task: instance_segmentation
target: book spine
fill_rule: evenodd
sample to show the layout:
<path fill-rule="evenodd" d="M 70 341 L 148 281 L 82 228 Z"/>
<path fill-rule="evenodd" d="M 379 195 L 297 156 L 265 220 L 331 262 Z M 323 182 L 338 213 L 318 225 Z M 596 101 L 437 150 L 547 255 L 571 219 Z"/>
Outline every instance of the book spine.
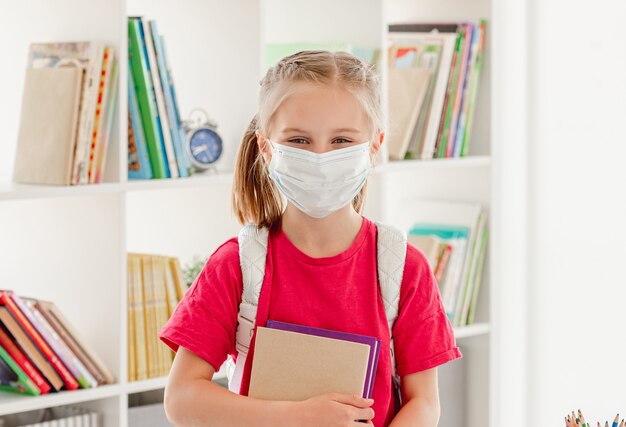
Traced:
<path fill-rule="evenodd" d="M 481 283 L 482 279 L 482 275 L 484 267 L 485 261 L 486 248 L 488 243 L 489 237 L 489 231 L 487 227 L 485 227 L 483 233 L 483 237 L 477 266 L 475 276 L 473 280 L 475 284 L 473 288 L 473 292 L 468 313 L 467 320 L 467 325 L 470 325 L 474 323 L 476 304 Z"/>
<path fill-rule="evenodd" d="M 168 57 L 165 39 L 161 36 L 160 38 L 165 65 L 167 73 L 168 84 L 170 89 L 174 110 L 175 120 L 178 125 L 179 134 L 179 138 L 184 149 L 186 142 L 186 134 L 182 125 L 182 121 L 179 108 L 171 66 Z M 183 158 L 188 175 L 192 175 L 192 168 L 191 161 L 188 156 L 184 155 Z"/>
<path fill-rule="evenodd" d="M 178 178 L 178 168 L 172 144 L 166 109 L 165 108 L 163 98 L 163 91 L 158 74 L 158 66 L 156 62 L 154 47 L 150 28 L 146 19 L 142 17 L 139 19 L 140 31 L 142 35 L 142 41 L 145 53 L 148 60 L 149 71 L 152 81 L 153 94 L 156 104 L 158 127 L 165 154 L 164 158 L 168 166 L 169 177 L 174 178 Z"/>
<path fill-rule="evenodd" d="M 104 51 L 100 76 L 98 84 L 94 122 L 93 129 L 90 135 L 89 142 L 90 140 L 89 147 L 86 154 L 86 163 L 87 183 L 95 183 L 95 165 L 94 158 L 96 154 L 96 145 L 101 128 L 102 117 L 103 113 L 103 107 L 105 105 L 105 91 L 106 85 L 110 77 L 111 49 L 107 46 Z"/>
<path fill-rule="evenodd" d="M 23 393 L 31 395 L 40 395 L 41 393 L 40 389 L 36 385 L 20 367 L 11 357 L 5 350 L 1 345 L 0 348 L 0 357 L 9 367 L 17 376 L 18 380 L 19 381 L 10 383 L 9 387 L 14 390 Z"/>
<path fill-rule="evenodd" d="M 115 109 L 118 93 L 118 82 L 119 62 L 113 51 L 109 87 L 109 94 L 105 108 L 105 117 L 103 126 L 103 130 L 100 134 L 98 148 L 96 155 L 97 160 L 95 168 L 96 173 L 94 182 L 99 183 L 103 182 L 103 177 L 106 165 L 108 148 Z"/>
<path fill-rule="evenodd" d="M 179 124 L 176 118 L 171 91 L 169 84 L 167 72 L 161 40 L 163 38 L 158 35 L 156 21 L 150 21 L 151 31 L 155 53 L 159 78 L 164 97 L 164 104 L 166 108 L 166 113 L 169 123 L 169 127 L 172 143 L 177 161 L 179 177 L 188 177 L 189 175 L 185 164 L 184 157 L 183 146 L 180 137 Z"/>
<path fill-rule="evenodd" d="M 472 23 L 465 24 L 466 32 L 464 39 L 464 42 L 461 66 L 458 77 L 456 92 L 450 125 L 448 142 L 446 148 L 445 157 L 451 157 L 454 149 L 454 144 L 456 137 L 457 126 L 464 93 L 464 88 L 466 83 L 469 58 L 471 53 L 470 48 L 475 27 Z"/>
<path fill-rule="evenodd" d="M 21 299 L 15 294 L 11 292 L 0 291 L 0 304 L 5 305 L 11 314 L 25 331 L 59 375 L 65 384 L 66 390 L 74 390 L 80 387 L 78 383 L 54 352 L 33 326 L 26 316 L 29 312 L 24 313 L 17 305 Z M 24 306 L 24 304 L 19 305 Z"/>
<path fill-rule="evenodd" d="M 138 19 L 134 18 L 129 18 L 128 24 L 129 38 L 129 54 L 132 73 L 136 87 L 138 103 L 145 134 L 148 149 L 154 178 L 167 178 L 168 174 L 167 170 L 158 126 L 160 126 L 156 119 L 157 115 L 156 108 L 156 102 L 154 98 L 150 74 L 148 68 L 147 59 L 142 44 Z"/>
<path fill-rule="evenodd" d="M 474 73 L 474 83 L 472 86 L 468 108 L 467 121 L 462 139 L 461 156 L 466 156 L 469 145 L 469 139 L 471 135 L 476 99 L 479 85 L 484 53 L 484 49 L 486 33 L 486 21 L 482 20 L 480 23 L 480 38 Z"/>
<path fill-rule="evenodd" d="M 129 113 L 129 132 L 128 151 L 129 155 L 128 164 L 128 179 L 152 179 L 152 169 L 150 164 L 143 126 L 140 116 L 135 85 L 129 63 L 128 83 Z"/>
<path fill-rule="evenodd" d="M 461 66 L 462 58 L 462 48 L 465 36 L 466 36 L 466 31 L 464 26 L 460 26 L 458 32 L 455 46 L 454 61 L 454 67 L 451 72 L 448 82 L 446 98 L 447 98 L 442 120 L 443 123 L 439 133 L 438 150 L 435 154 L 436 157 L 445 157 L 446 147 L 448 142 L 450 127 L 452 119 L 454 105 L 454 101 L 456 94 L 457 83 Z"/>
<path fill-rule="evenodd" d="M 42 376 L 4 330 L 4 329 L 0 327 L 0 347 L 3 347 L 9 355 L 20 367 L 25 373 L 35 384 L 40 391 L 41 394 L 45 394 L 49 392 L 51 388 Z"/>

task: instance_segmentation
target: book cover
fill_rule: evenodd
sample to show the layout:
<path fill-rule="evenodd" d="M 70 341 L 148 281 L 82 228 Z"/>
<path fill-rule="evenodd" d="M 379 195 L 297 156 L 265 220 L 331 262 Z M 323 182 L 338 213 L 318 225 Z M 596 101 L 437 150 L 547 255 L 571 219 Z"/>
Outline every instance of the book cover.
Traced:
<path fill-rule="evenodd" d="M 28 63 L 28 68 L 51 68 L 73 63 L 81 67 L 85 73 L 81 90 L 81 97 L 76 140 L 73 155 L 73 163 L 71 179 L 71 184 L 79 184 L 82 172 L 86 167 L 84 162 L 85 155 L 93 128 L 97 91 L 97 85 L 100 80 L 104 47 L 103 43 L 93 42 L 72 42 L 68 43 L 34 43 L 30 45 Z"/>
<path fill-rule="evenodd" d="M 27 310 L 30 313 L 27 316 L 33 325 L 50 346 L 53 351 L 58 355 L 62 362 L 78 382 L 82 388 L 90 388 L 98 385 L 96 380 L 88 371 L 82 363 L 61 338 L 59 335 L 40 312 L 35 305 L 36 301 L 28 298 L 21 298 L 24 308 L 19 301 L 18 304 L 23 311 Z"/>
<path fill-rule="evenodd" d="M 150 255 L 141 256 L 143 276 L 142 284 L 144 311 L 144 323 L 147 348 L 148 370 L 148 377 L 153 378 L 158 376 L 160 363 L 160 355 L 157 348 L 157 327 L 154 290 L 152 267 L 152 259 Z"/>
<path fill-rule="evenodd" d="M 184 281 L 182 271 L 180 264 L 180 260 L 177 258 L 170 258 L 170 264 L 173 270 L 176 290 L 177 296 L 177 300 L 181 301 L 187 289 L 187 287 Z"/>
<path fill-rule="evenodd" d="M 129 62 L 128 85 L 128 179 L 152 179 L 152 171 L 149 158 L 142 121 L 141 121 L 135 85 Z"/>
<path fill-rule="evenodd" d="M 26 332 L 29 337 L 36 345 L 60 376 L 64 383 L 67 390 L 73 390 L 79 387 L 78 383 L 46 341 L 39 333 L 29 319 L 33 317 L 31 313 L 24 313 L 24 309 L 28 310 L 19 297 L 12 291 L 0 291 L 0 304 L 6 307 L 19 324 Z"/>
<path fill-rule="evenodd" d="M 29 360 L 22 350 L 21 350 L 5 328 L 0 325 L 0 347 L 3 347 L 9 355 L 20 367 L 25 373 L 35 384 L 40 391 L 41 394 L 46 394 L 51 390 L 50 386 Z"/>
<path fill-rule="evenodd" d="M 434 40 L 441 40 L 443 47 L 432 100 L 421 156 L 424 159 L 428 159 L 433 158 L 434 150 L 437 139 L 440 120 L 442 120 L 443 108 L 450 71 L 450 68 L 457 38 L 458 24 L 395 24 L 389 26 L 389 32 L 388 37 L 391 42 L 397 39 L 411 39 L 420 40 L 424 43 Z"/>
<path fill-rule="evenodd" d="M 273 320 L 268 320 L 266 326 L 269 328 L 295 332 L 324 337 L 360 343 L 370 346 L 370 352 L 367 369 L 367 374 L 362 395 L 365 398 L 370 398 L 373 390 L 373 384 L 375 377 L 375 364 L 378 358 L 381 340 L 375 337 L 368 336 L 326 329 L 308 326 Z"/>
<path fill-rule="evenodd" d="M 175 111 L 174 100 L 169 83 L 168 75 L 163 48 L 161 42 L 162 38 L 158 33 L 156 21 L 152 20 L 148 23 L 150 24 L 158 71 L 158 75 L 163 93 L 166 110 L 166 114 L 169 124 L 169 128 L 178 168 L 179 177 L 188 177 L 189 175 L 185 160 L 184 143 L 181 139 L 181 133 L 179 128 L 180 124 L 177 119 Z"/>
<path fill-rule="evenodd" d="M 38 300 L 34 303 L 38 310 L 48 323 L 68 347 L 71 351 L 76 356 L 95 379 L 98 384 L 102 384 L 106 383 L 105 379 L 98 369 L 78 343 L 58 320 L 54 314 L 53 303 L 45 301 Z"/>
<path fill-rule="evenodd" d="M 487 217 L 486 212 L 481 212 L 476 225 L 476 237 L 471 248 L 470 265 L 467 273 L 466 284 L 463 295 L 460 296 L 459 305 L 460 306 L 456 313 L 453 326 L 462 326 L 467 323 L 469 308 L 475 284 L 474 280 L 479 261 L 482 242 L 484 235 L 483 231 L 486 225 Z"/>
<path fill-rule="evenodd" d="M 35 395 L 40 395 L 41 393 L 39 388 L 35 384 L 5 350 L 1 345 L 0 348 L 0 390 L 14 392 L 22 394 Z"/>
<path fill-rule="evenodd" d="M 470 325 L 474 323 L 477 299 L 482 279 L 482 274 L 484 269 L 486 250 L 489 238 L 489 231 L 486 226 L 483 231 L 483 235 L 481 243 L 479 257 L 476 271 L 473 279 L 475 284 L 471 300 L 467 318 L 467 325 Z"/>
<path fill-rule="evenodd" d="M 430 235 L 426 236 L 414 235 L 409 234 L 407 237 L 409 242 L 413 244 L 417 248 L 425 255 L 428 260 L 430 267 L 434 270 L 438 264 L 440 253 L 440 239 L 435 236 Z"/>
<path fill-rule="evenodd" d="M 168 320 L 168 309 L 166 295 L 165 268 L 165 256 L 152 256 L 153 275 L 153 279 L 155 299 L 156 326 L 157 342 L 157 349 L 159 354 L 160 366 L 158 373 L 159 376 L 167 375 L 171 366 L 171 352 L 169 348 L 158 340 L 158 333 Z"/>
<path fill-rule="evenodd" d="M 13 181 L 17 183 L 55 185 L 71 185 L 74 150 L 76 144 L 77 122 L 80 109 L 81 87 L 83 83 L 83 70 L 79 67 L 65 67 L 61 68 L 27 68 L 22 100 L 20 123 L 16 152 L 14 160 Z"/>
<path fill-rule="evenodd" d="M 139 109 L 144 130 L 154 179 L 155 178 L 165 178 L 169 177 L 168 166 L 166 162 L 165 153 L 160 134 L 160 124 L 158 118 L 157 108 L 152 86 L 152 80 L 148 62 L 147 54 L 144 49 L 142 41 L 141 27 L 138 19 L 129 18 L 128 22 L 129 44 L 129 55 L 133 79 L 136 86 Z"/>
<path fill-rule="evenodd" d="M 143 39 L 144 47 L 147 54 L 149 69 L 152 79 L 152 85 L 155 96 L 162 141 L 165 149 L 165 158 L 168 163 L 169 174 L 171 178 L 178 178 L 179 174 L 178 165 L 171 136 L 171 132 L 167 115 L 167 110 L 165 105 L 163 89 L 161 84 L 152 33 L 150 25 L 145 17 L 139 17 Z"/>
<path fill-rule="evenodd" d="M 135 312 L 134 290 L 132 284 L 134 272 L 133 270 L 134 266 L 129 260 L 127 264 L 127 294 L 128 336 L 128 381 L 131 382 L 137 379 L 137 354 L 135 346 L 136 346 L 135 319 L 134 320 Z"/>
<path fill-rule="evenodd" d="M 10 313 L 6 307 L 0 305 L 0 320 L 6 329 L 13 337 L 19 347 L 28 357 L 33 364 L 46 379 L 55 391 L 61 390 L 63 386 L 63 381 L 54 369 L 50 363 L 46 360 Z"/>
<path fill-rule="evenodd" d="M 248 396 L 260 399 L 298 401 L 322 394 L 332 392 L 362 395 L 364 388 L 370 352 L 370 345 L 265 327 L 257 327 Z"/>

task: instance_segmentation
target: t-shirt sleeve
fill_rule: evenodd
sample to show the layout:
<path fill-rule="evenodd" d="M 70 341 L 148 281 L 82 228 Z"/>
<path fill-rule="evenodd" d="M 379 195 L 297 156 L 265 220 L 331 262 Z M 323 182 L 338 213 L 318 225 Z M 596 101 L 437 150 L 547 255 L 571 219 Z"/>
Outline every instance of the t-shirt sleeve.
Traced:
<path fill-rule="evenodd" d="M 235 336 L 237 324 L 237 317 L 242 291 L 242 283 L 237 240 L 233 238 L 221 245 L 210 257 L 192 284 L 159 334 L 160 339 L 175 352 L 181 346 L 197 355 L 212 365 L 218 371 L 230 352 L 235 353 Z"/>
<path fill-rule="evenodd" d="M 456 344 L 453 328 L 445 312 L 436 280 L 424 254 L 412 244 L 408 242 L 403 280 L 400 293 L 399 312 L 393 328 L 394 343 L 398 375 L 402 376 L 436 367 L 455 359 L 463 357 Z"/>

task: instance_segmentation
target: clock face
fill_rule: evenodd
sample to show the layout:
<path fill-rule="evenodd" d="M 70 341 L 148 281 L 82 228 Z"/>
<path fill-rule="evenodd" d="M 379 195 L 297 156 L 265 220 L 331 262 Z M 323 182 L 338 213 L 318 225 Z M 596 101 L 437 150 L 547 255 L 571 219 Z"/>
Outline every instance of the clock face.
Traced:
<path fill-rule="evenodd" d="M 222 152 L 222 141 L 219 135 L 213 130 L 206 128 L 200 128 L 193 132 L 189 140 L 189 146 L 191 154 L 194 160 L 203 165 L 209 165 L 215 162 L 220 156 Z"/>

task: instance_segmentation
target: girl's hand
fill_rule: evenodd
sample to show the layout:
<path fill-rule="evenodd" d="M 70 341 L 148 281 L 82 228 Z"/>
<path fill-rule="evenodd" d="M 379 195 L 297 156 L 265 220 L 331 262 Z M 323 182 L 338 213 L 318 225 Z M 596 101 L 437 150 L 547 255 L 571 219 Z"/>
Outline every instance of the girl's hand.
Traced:
<path fill-rule="evenodd" d="M 317 427 L 321 426 L 330 427 L 360 427 L 373 424 L 371 420 L 374 418 L 374 410 L 370 407 L 373 403 L 373 399 L 366 399 L 356 395 L 343 394 L 339 393 L 328 393 L 322 395 L 316 396 L 303 401 L 293 402 L 291 413 L 294 427 Z"/>

